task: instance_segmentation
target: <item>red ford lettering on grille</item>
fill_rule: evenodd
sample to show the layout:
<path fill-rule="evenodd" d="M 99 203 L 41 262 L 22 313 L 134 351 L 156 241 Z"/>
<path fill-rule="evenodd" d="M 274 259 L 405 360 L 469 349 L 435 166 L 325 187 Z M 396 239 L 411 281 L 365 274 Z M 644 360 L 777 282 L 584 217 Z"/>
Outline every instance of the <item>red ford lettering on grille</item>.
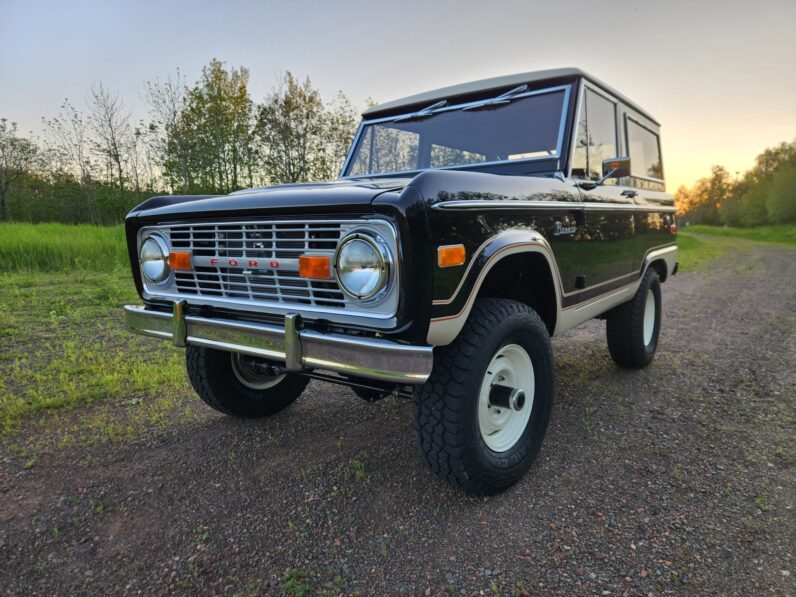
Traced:
<path fill-rule="evenodd" d="M 261 266 L 260 260 L 256 259 L 223 258 L 213 258 L 208 259 L 210 266 L 219 267 L 226 267 L 230 268 L 243 267 L 258 269 L 267 267 L 264 262 Z M 268 268 L 275 269 L 280 268 L 280 260 L 268 260 Z"/>

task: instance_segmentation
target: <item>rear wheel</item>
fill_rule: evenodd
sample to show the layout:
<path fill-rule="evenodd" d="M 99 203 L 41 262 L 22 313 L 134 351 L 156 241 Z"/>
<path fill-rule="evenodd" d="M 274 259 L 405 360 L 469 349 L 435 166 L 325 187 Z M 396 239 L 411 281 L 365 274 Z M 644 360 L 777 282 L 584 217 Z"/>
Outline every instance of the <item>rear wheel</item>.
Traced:
<path fill-rule="evenodd" d="M 486 495 L 502 491 L 517 482 L 533 462 L 542 444 L 552 408 L 554 377 L 552 352 L 548 332 L 540 317 L 530 308 L 519 302 L 501 299 L 481 299 L 476 302 L 463 330 L 452 344 L 435 350 L 435 367 L 427 382 L 414 391 L 414 425 L 423 460 L 438 476 L 470 493 Z"/>
<path fill-rule="evenodd" d="M 648 268 L 633 299 L 611 310 L 607 315 L 606 331 L 609 351 L 613 360 L 622 367 L 635 368 L 643 368 L 650 364 L 654 358 L 658 342 L 662 315 L 661 288 L 658 274 L 654 268 Z"/>
<path fill-rule="evenodd" d="M 294 374 L 275 374 L 269 370 L 268 363 L 261 359 L 214 349 L 189 345 L 186 349 L 186 362 L 188 374 L 192 385 L 203 401 L 216 410 L 228 415 L 244 418 L 258 418 L 277 413 L 293 403 L 303 391 L 309 382 L 309 378 Z"/>

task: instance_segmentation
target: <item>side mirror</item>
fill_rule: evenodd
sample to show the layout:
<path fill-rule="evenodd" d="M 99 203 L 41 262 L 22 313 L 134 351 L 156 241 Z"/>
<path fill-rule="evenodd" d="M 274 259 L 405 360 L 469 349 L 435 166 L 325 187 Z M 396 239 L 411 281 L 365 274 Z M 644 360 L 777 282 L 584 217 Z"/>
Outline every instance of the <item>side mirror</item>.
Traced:
<path fill-rule="evenodd" d="M 602 179 L 603 181 L 609 178 L 620 178 L 630 176 L 630 157 L 616 157 L 602 161 Z"/>

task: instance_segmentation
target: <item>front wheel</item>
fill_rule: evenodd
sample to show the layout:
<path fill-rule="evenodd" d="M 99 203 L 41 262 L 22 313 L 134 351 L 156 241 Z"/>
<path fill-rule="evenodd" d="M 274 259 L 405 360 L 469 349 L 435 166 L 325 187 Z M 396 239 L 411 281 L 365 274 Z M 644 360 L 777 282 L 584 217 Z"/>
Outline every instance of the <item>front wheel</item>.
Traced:
<path fill-rule="evenodd" d="M 426 383 L 414 391 L 414 426 L 422 457 L 426 463 L 438 476 L 470 493 L 485 495 L 497 493 L 516 483 L 532 464 L 541 446 L 548 424 L 552 407 L 554 382 L 553 357 L 547 329 L 537 313 L 522 303 L 501 299 L 481 299 L 476 302 L 463 330 L 452 344 L 436 350 L 434 370 Z"/>
<path fill-rule="evenodd" d="M 267 363 L 261 359 L 204 347 L 188 345 L 186 349 L 186 362 L 189 378 L 194 389 L 204 402 L 216 410 L 228 415 L 244 418 L 258 418 L 274 414 L 284 409 L 295 401 L 303 391 L 309 382 L 309 378 L 294 374 L 273 374 L 268 370 Z"/>

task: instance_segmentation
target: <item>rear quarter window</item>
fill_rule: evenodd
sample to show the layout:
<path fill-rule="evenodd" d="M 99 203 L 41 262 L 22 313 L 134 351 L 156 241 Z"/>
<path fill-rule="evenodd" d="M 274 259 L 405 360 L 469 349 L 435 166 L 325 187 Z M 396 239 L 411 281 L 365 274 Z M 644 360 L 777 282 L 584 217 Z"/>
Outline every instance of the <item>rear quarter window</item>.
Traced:
<path fill-rule="evenodd" d="M 631 160 L 631 179 L 634 186 L 659 190 L 663 190 L 663 171 L 659 137 L 655 132 L 628 117 L 626 122 L 628 153 Z"/>

